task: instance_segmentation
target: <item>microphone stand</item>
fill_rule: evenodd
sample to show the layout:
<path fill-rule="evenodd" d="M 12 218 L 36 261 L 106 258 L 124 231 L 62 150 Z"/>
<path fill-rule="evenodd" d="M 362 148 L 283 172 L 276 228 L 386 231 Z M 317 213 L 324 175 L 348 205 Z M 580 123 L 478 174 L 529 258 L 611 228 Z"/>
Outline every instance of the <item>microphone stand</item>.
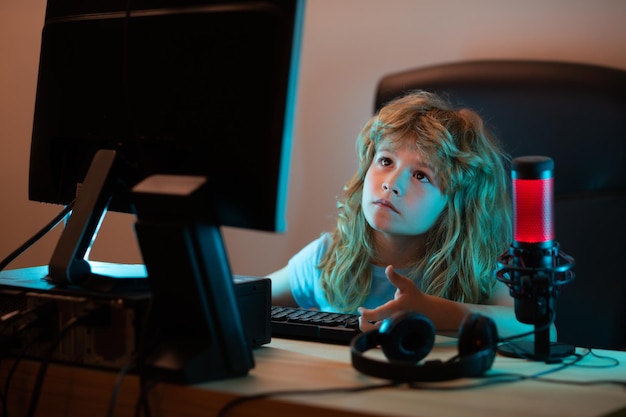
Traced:
<path fill-rule="evenodd" d="M 558 251 L 558 242 L 554 247 L 548 252 L 558 265 L 560 259 L 565 262 L 554 267 L 534 268 L 519 266 L 519 260 L 524 258 L 524 254 L 528 257 L 529 253 L 521 249 L 513 247 L 499 258 L 499 269 L 496 274 L 498 279 L 509 287 L 511 294 L 515 299 L 515 314 L 519 321 L 528 324 L 534 324 L 534 342 L 509 342 L 499 347 L 497 351 L 506 356 L 523 358 L 550 363 L 559 362 L 562 358 L 573 355 L 576 347 L 562 342 L 550 342 L 550 328 L 556 315 L 556 309 L 555 304 L 560 286 L 570 282 L 575 278 L 572 269 L 575 261 L 570 256 Z M 544 257 L 547 252 L 541 252 Z"/>

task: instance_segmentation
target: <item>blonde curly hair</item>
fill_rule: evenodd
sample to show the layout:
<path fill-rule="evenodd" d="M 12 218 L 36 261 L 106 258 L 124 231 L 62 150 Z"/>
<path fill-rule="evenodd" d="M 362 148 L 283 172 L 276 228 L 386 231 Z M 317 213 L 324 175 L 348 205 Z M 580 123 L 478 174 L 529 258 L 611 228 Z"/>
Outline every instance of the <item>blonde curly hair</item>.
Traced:
<path fill-rule="evenodd" d="M 357 139 L 356 146 L 359 159 L 359 168 L 351 180 L 346 184 L 344 196 L 338 203 L 338 218 L 330 246 L 320 262 L 322 288 L 329 302 L 341 311 L 355 312 L 371 291 L 371 265 L 376 253 L 372 229 L 367 222 L 362 211 L 362 195 L 364 180 L 377 149 L 383 141 L 391 141 L 398 145 L 409 144 L 432 164 L 443 194 L 447 196 L 447 205 L 429 232 L 424 255 L 408 268 L 407 277 L 414 279 L 421 277 L 422 288 L 425 293 L 460 302 L 481 303 L 491 296 L 496 282 L 494 273 L 498 255 L 503 252 L 511 241 L 511 220 L 510 181 L 506 167 L 510 161 L 496 140 L 486 129 L 480 115 L 469 109 L 455 109 L 446 101 L 437 95 L 423 91 L 413 91 L 388 103 L 363 127 Z"/>

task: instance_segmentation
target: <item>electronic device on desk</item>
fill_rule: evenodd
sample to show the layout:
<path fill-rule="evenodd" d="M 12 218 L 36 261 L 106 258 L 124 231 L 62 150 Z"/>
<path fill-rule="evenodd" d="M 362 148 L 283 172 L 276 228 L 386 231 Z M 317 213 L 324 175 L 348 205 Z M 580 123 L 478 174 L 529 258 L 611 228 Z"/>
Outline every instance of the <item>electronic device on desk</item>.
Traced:
<path fill-rule="evenodd" d="M 502 345 L 498 350 L 503 354 L 548 362 L 557 361 L 574 353 L 574 346 L 567 344 L 550 341 L 550 325 L 554 323 L 556 312 L 556 301 L 561 287 L 571 282 L 575 276 L 572 269 L 575 264 L 574 258 L 561 251 L 558 242 L 554 241 L 553 210 L 553 182 L 554 162 L 551 158 L 543 156 L 526 156 L 513 159 L 511 172 L 513 185 L 514 239 L 508 251 L 498 258 L 499 268 L 496 274 L 498 279 L 509 287 L 511 296 L 515 299 L 515 315 L 519 322 L 535 325 L 534 341 Z"/>
<path fill-rule="evenodd" d="M 359 316 L 355 314 L 343 313 L 335 313 L 311 310 L 301 308 L 280 306 L 272 306 L 271 311 L 271 329 L 272 337 L 278 337 L 348 345 L 355 336 L 360 333 L 358 320 Z"/>
<path fill-rule="evenodd" d="M 443 381 L 467 377 L 479 377 L 491 368 L 495 359 L 498 340 L 497 329 L 494 321 L 489 317 L 476 313 L 467 315 L 461 323 L 458 334 L 458 354 L 447 360 L 430 360 L 422 361 L 432 350 L 435 340 L 435 327 L 431 320 L 421 313 L 404 311 L 396 313 L 384 320 L 378 328 L 360 334 L 351 341 L 350 348 L 352 365 L 357 370 L 367 375 L 399 382 L 428 382 Z M 388 360 L 380 360 L 368 356 L 366 352 L 379 346 Z"/>
<path fill-rule="evenodd" d="M 287 182 L 290 157 L 304 0 L 223 1 L 219 0 L 150 0 L 113 2 L 48 0 L 42 39 L 30 161 L 29 199 L 65 205 L 76 199 L 73 210 L 50 261 L 48 280 L 58 286 L 75 286 L 106 292 L 125 282 L 93 274 L 85 255 L 106 209 L 139 214 L 136 229 L 152 295 L 150 338 L 152 355 L 144 367 L 167 380 L 190 383 L 245 374 L 254 366 L 236 305 L 231 272 L 221 232 L 221 225 L 280 232 L 285 229 Z M 165 364 L 166 356 L 176 360 Z"/>
<path fill-rule="evenodd" d="M 141 350 L 147 314 L 150 310 L 151 296 L 150 292 L 106 292 L 56 286 L 43 279 L 47 274 L 47 265 L 0 271 L 0 347 L 3 357 L 28 358 L 87 367 L 103 368 L 115 371 L 126 368 L 132 373 L 138 372 L 136 353 Z M 234 275 L 233 279 L 235 296 L 248 346 L 254 349 L 271 341 L 270 309 L 271 305 L 271 279 L 250 276 Z M 105 273 L 109 276 L 145 276 L 145 266 L 138 264 L 115 264 L 95 261 L 90 264 L 97 273 Z M 62 340 L 55 340 L 58 334 L 65 334 Z M 90 318 L 95 310 L 99 313 Z M 66 324 L 74 322 L 70 328 Z"/>

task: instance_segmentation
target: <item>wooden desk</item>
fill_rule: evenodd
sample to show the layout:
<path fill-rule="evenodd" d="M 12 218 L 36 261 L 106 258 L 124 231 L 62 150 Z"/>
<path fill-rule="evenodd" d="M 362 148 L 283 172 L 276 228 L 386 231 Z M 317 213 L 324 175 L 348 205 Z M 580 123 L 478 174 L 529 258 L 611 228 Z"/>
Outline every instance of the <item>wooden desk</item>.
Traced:
<path fill-rule="evenodd" d="M 273 397 L 244 403 L 230 411 L 227 416 L 293 416 L 300 417 L 330 415 L 342 417 L 359 415 L 444 417 L 449 416 L 564 416 L 571 417 L 610 416 L 626 416 L 626 388 L 615 385 L 580 386 L 527 380 L 518 382 L 497 384 L 479 388 L 450 390 L 414 389 L 405 386 L 354 393 L 338 393 Z M 383 382 L 360 374 L 351 367 L 348 347 L 275 339 L 271 344 L 255 350 L 256 366 L 248 376 L 193 386 L 157 384 L 150 393 L 152 416 L 213 416 L 230 400 L 238 396 L 285 390 L 359 386 Z M 48 370 L 37 410 L 37 416 L 106 416 L 117 377 L 117 373 L 52 364 Z M 604 379 L 626 380 L 626 352 L 597 351 L 620 361 L 620 366 L 607 368 L 609 361 L 588 356 L 575 366 L 548 376 L 553 379 L 569 381 L 588 381 Z M 26 361 L 20 364 L 13 378 L 7 400 L 10 417 L 25 416 L 39 364 Z M 559 366 L 498 356 L 489 375 L 508 372 L 530 375 Z M 114 416 L 133 416 L 138 394 L 138 378 L 130 374 L 123 381 Z M 438 337 L 438 344 L 429 357 L 446 358 L 456 354 L 456 341 Z M 479 382 L 485 379 L 462 379 L 435 385 L 440 388 L 460 387 Z M 4 359 L 0 364 L 0 384 L 4 383 L 12 361 Z"/>

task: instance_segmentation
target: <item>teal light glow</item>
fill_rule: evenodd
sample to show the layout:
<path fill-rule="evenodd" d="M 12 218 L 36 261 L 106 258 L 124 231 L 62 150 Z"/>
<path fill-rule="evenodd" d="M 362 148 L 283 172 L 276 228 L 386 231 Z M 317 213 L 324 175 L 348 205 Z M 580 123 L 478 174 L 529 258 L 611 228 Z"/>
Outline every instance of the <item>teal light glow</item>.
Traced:
<path fill-rule="evenodd" d="M 291 61 L 287 92 L 283 136 L 281 154 L 281 165 L 279 168 L 278 189 L 276 205 L 276 232 L 285 232 L 287 229 L 287 206 L 288 184 L 291 162 L 292 143 L 293 139 L 295 119 L 298 81 L 302 34 L 303 29 L 306 0 L 297 0 L 294 25 Z"/>

